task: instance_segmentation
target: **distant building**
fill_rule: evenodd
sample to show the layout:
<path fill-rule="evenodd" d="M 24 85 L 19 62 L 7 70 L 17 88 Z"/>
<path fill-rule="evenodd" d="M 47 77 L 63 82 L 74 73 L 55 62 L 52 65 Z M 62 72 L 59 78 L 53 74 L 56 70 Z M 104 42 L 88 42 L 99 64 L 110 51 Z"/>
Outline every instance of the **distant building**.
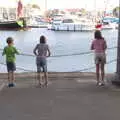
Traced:
<path fill-rule="evenodd" d="M 0 7 L 0 21 L 5 20 L 9 20 L 7 19 L 12 20 L 18 19 L 17 18 L 17 8 L 13 7 L 12 8 Z M 23 17 L 33 17 L 39 15 L 41 15 L 42 14 L 40 9 L 34 8 L 31 7 L 33 6 L 24 6 L 23 9 Z"/>

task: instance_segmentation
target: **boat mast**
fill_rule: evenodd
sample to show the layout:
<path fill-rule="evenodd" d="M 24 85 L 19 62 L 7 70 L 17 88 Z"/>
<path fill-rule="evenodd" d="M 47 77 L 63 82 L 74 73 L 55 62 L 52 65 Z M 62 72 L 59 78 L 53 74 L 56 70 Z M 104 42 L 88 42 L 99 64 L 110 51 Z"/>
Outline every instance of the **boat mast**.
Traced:
<path fill-rule="evenodd" d="M 17 6 L 16 8 L 15 6 L 16 13 L 15 11 L 16 17 L 16 21 L 18 19 L 17 14 Z M 16 0 L 16 6 L 18 5 L 18 0 Z"/>
<path fill-rule="evenodd" d="M 45 0 L 45 6 L 44 6 L 45 8 L 44 11 L 45 9 L 44 14 L 45 18 L 46 17 L 47 9 L 47 0 Z"/>
<path fill-rule="evenodd" d="M 104 10 L 104 18 L 106 15 L 107 8 L 108 0 L 104 0 L 105 7 Z"/>
<path fill-rule="evenodd" d="M 45 11 L 47 11 L 47 0 L 45 0 Z"/>
<path fill-rule="evenodd" d="M 95 24 L 97 21 L 97 17 L 96 4 L 96 0 L 94 0 L 94 7 L 95 17 L 94 15 L 95 19 Z"/>
<path fill-rule="evenodd" d="M 7 18 L 8 22 L 10 18 L 9 15 L 9 9 L 11 8 L 6 8 Z"/>
<path fill-rule="evenodd" d="M 18 18 L 23 17 L 23 5 L 21 0 L 18 0 L 17 5 L 17 18 L 20 19 Z"/>

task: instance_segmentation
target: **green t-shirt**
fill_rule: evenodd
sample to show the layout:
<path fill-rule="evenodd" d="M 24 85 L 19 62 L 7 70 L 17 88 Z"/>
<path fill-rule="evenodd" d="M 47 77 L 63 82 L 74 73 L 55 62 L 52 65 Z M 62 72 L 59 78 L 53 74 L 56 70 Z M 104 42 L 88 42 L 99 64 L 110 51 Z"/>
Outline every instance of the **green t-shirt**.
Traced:
<path fill-rule="evenodd" d="M 6 62 L 15 62 L 16 58 L 15 59 L 15 54 L 19 54 L 19 53 L 15 47 L 11 45 L 10 46 L 6 46 L 3 51 L 3 55 L 6 55 Z"/>

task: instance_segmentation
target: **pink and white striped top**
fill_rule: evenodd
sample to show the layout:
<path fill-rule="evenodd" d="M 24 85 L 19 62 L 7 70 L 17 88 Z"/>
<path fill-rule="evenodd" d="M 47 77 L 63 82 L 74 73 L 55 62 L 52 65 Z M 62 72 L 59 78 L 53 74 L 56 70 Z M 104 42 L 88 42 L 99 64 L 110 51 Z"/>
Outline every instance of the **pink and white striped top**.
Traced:
<path fill-rule="evenodd" d="M 95 39 L 94 41 L 93 39 L 91 46 L 91 50 L 95 50 L 95 53 L 105 53 L 105 51 L 107 47 L 106 41 L 103 39 Z"/>

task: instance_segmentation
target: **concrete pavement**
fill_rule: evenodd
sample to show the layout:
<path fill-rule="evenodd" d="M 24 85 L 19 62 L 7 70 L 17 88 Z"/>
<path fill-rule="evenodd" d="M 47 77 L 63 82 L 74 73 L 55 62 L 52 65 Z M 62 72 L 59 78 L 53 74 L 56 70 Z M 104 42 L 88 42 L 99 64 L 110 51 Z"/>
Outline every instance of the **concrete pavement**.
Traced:
<path fill-rule="evenodd" d="M 66 77 L 66 79 L 62 78 L 54 78 L 54 81 L 51 77 L 49 84 L 47 88 L 36 88 L 36 83 L 35 79 L 31 78 L 32 79 L 19 79 L 17 80 L 17 84 L 15 88 L 9 88 L 5 87 L 0 93 L 0 120 L 119 120 L 120 118 L 120 90 L 114 87 L 107 83 L 106 86 L 102 87 L 96 86 L 96 83 L 94 78 L 81 78 L 77 77 L 73 78 L 70 79 Z"/>

